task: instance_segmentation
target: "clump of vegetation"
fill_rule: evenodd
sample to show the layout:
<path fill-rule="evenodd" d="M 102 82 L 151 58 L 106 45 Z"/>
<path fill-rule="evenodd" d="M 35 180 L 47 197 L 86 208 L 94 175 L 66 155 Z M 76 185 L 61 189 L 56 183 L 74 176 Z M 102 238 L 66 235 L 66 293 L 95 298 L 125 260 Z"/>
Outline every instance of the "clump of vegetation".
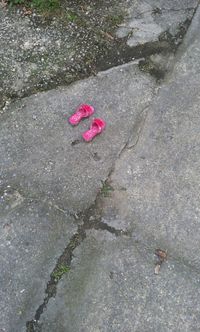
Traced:
<path fill-rule="evenodd" d="M 24 5 L 30 7 L 35 8 L 41 11 L 50 11 L 55 10 L 59 8 L 60 8 L 60 0 L 8 0 L 8 4 L 12 6 L 13 5 Z"/>
<path fill-rule="evenodd" d="M 66 15 L 66 17 L 67 21 L 72 22 L 76 22 L 78 19 L 78 15 L 73 11 L 68 11 Z"/>
<path fill-rule="evenodd" d="M 107 197 L 109 197 L 112 191 L 114 191 L 113 187 L 106 181 L 104 183 L 102 180 L 102 185 L 101 192 L 100 192 L 102 196 Z"/>
<path fill-rule="evenodd" d="M 43 11 L 44 10 L 51 10 L 49 11 L 57 9 L 60 7 L 60 1 L 58 0 L 32 0 L 32 3 L 34 7 L 38 9 Z"/>
<path fill-rule="evenodd" d="M 24 2 L 24 0 L 10 0 L 7 2 L 11 5 L 23 4 Z"/>
<path fill-rule="evenodd" d="M 54 272 L 53 270 L 52 276 L 55 280 L 56 281 L 60 280 L 62 276 L 66 273 L 70 271 L 70 267 L 62 264 L 58 266 L 55 270 Z"/>
<path fill-rule="evenodd" d="M 108 16 L 107 14 L 106 21 L 112 26 L 118 26 L 121 22 L 122 24 L 123 18 L 124 20 L 124 16 L 123 14 L 113 15 L 109 14 Z"/>

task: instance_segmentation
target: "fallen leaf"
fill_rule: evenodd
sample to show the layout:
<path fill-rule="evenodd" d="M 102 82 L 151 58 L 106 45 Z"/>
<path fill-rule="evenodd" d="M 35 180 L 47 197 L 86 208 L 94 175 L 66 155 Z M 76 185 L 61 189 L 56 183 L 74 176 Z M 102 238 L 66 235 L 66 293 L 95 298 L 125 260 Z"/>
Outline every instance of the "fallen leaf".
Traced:
<path fill-rule="evenodd" d="M 26 15 L 31 15 L 32 14 L 32 10 L 28 9 L 25 7 L 23 7 L 23 13 L 26 17 Z"/>
<path fill-rule="evenodd" d="M 114 37 L 110 34 L 107 32 L 101 31 L 102 34 L 106 37 L 112 40 L 114 40 Z"/>
<path fill-rule="evenodd" d="M 162 261 L 166 260 L 167 258 L 167 252 L 163 250 L 159 249 L 156 249 L 155 251 L 155 255 Z"/>

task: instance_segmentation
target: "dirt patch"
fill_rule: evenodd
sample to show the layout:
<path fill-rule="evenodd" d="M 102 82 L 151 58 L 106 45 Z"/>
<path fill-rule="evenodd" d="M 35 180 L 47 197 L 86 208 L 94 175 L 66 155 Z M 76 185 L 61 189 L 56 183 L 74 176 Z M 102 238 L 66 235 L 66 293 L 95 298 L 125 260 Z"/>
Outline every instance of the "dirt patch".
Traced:
<path fill-rule="evenodd" d="M 114 0 L 111 2 L 105 0 L 103 5 L 98 1 L 63 1 L 61 11 L 55 15 L 47 16 L 41 15 L 37 12 L 33 11 L 30 15 L 24 15 L 24 11 L 22 7 L 5 8 L 0 9 L 0 18 L 1 22 L 0 33 L 0 72 L 1 76 L 0 81 L 0 95 L 10 97 L 21 97 L 39 91 L 51 88 L 61 84 L 68 84 L 79 78 L 87 76 L 95 72 L 95 61 L 100 55 L 104 55 L 107 49 L 113 45 L 112 35 L 115 28 L 121 21 L 126 12 L 123 5 Z"/>

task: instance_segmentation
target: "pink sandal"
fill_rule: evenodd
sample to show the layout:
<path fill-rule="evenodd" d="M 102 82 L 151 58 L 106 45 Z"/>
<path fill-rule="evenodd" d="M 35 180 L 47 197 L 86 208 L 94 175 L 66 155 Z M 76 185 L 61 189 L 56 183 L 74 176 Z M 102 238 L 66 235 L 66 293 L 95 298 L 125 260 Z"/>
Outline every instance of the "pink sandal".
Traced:
<path fill-rule="evenodd" d="M 83 104 L 79 106 L 76 111 L 72 116 L 70 116 L 69 120 L 70 124 L 75 125 L 76 125 L 84 118 L 91 116 L 94 112 L 95 111 L 93 106 L 87 104 Z"/>
<path fill-rule="evenodd" d="M 103 120 L 99 118 L 97 118 L 93 120 L 89 130 L 88 130 L 82 134 L 83 139 L 88 142 L 92 140 L 95 136 L 101 133 L 104 129 L 106 125 L 106 122 Z"/>

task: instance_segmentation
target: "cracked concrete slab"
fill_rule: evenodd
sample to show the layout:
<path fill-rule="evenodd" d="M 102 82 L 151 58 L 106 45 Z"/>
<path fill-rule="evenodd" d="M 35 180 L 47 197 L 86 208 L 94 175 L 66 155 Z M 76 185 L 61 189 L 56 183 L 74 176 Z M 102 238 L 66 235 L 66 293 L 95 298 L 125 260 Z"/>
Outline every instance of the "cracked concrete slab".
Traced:
<path fill-rule="evenodd" d="M 199 217 L 199 187 L 200 183 L 199 170 L 200 151 L 199 146 L 199 129 L 200 125 L 199 108 L 200 91 L 199 86 L 199 49 L 200 41 L 198 32 L 188 43 L 191 34 L 189 30 L 187 40 L 187 52 L 181 53 L 185 50 L 184 45 L 177 58 L 177 63 L 171 78 L 162 88 L 153 105 L 148 110 L 148 115 L 137 144 L 133 150 L 127 149 L 115 166 L 115 171 L 112 176 L 111 180 L 116 191 L 112 200 L 113 208 L 119 219 L 126 220 L 128 226 L 139 235 L 140 239 L 144 238 L 150 242 L 168 249 L 173 255 L 193 266 L 199 266 Z M 199 9 L 191 27 L 191 31 L 199 31 Z M 108 208 L 112 206 L 110 201 Z"/>
<path fill-rule="evenodd" d="M 197 332 L 200 328 L 199 311 L 200 313 L 199 298 L 200 287 L 199 268 L 200 260 L 199 243 L 200 239 L 199 224 L 200 214 L 199 210 L 200 162 L 199 135 L 200 121 L 199 110 L 200 88 L 199 69 L 195 74 L 195 68 L 199 60 L 200 40 L 199 33 L 199 8 L 186 38 L 187 50 L 183 47 L 178 54 L 174 72 L 165 82 L 148 110 L 147 116 L 135 122 L 135 131 L 129 147 L 128 143 L 117 161 L 109 180 L 114 190 L 110 192 L 110 196 L 100 200 L 102 220 L 115 228 L 129 229 L 129 236 L 116 236 L 100 231 L 88 231 L 86 240 L 75 250 L 70 272 L 64 276 L 58 287 L 57 297 L 49 302 L 47 310 L 42 316 L 40 322 L 40 332 L 53 331 L 66 332 L 85 331 L 152 331 L 159 332 L 192 331 Z M 159 275 L 155 275 L 154 271 L 156 260 L 153 254 L 158 247 L 167 252 L 167 261 L 163 261 Z"/>
<path fill-rule="evenodd" d="M 0 31 L 0 95 L 6 98 L 18 96 L 22 96 L 55 87 L 61 84 L 68 84 L 80 78 L 88 76 L 95 71 L 95 61 L 100 55 L 104 54 L 109 47 L 109 43 L 113 45 L 110 39 L 104 36 L 108 30 L 111 34 L 116 24 L 115 19 L 120 20 L 120 17 L 124 15 L 124 7 L 121 2 L 115 0 L 109 1 L 102 6 L 96 1 L 89 1 L 85 4 L 72 0 L 70 1 L 62 1 L 60 10 L 54 12 L 50 15 L 38 13 L 36 10 L 31 9 L 29 15 L 26 15 L 23 4 L 11 8 L 0 5 L 0 18 L 1 22 Z M 26 2 L 26 8 L 30 2 Z"/>
<path fill-rule="evenodd" d="M 61 2 L 61 10 L 46 18 L 32 9 L 29 15 L 25 15 L 24 7 L 19 5 L 14 9 L 10 9 L 0 4 L 0 18 L 1 22 L 0 31 L 0 107 L 2 107 L 9 98 L 26 96 L 39 91 L 48 90 L 62 84 L 67 84 L 100 71 L 122 64 L 135 58 L 140 58 L 150 54 L 159 53 L 163 50 L 170 50 L 180 43 L 187 27 L 183 22 L 189 22 L 197 5 L 198 0 L 170 1 L 157 0 L 139 1 L 131 0 L 127 1 L 117 0 L 104 1 L 103 5 L 99 0 L 89 0 L 84 5 L 81 1 L 70 0 Z M 148 44 L 147 49 L 143 48 L 143 44 Z M 122 24 L 117 33 L 115 33 L 120 24 Z M 159 40 L 155 46 L 154 42 Z"/>
<path fill-rule="evenodd" d="M 0 279 L 1 286 L 0 291 L 1 327 L 2 331 L 19 332 L 31 315 L 33 317 L 38 306 L 38 302 L 42 302 L 44 297 L 44 289 L 57 260 L 63 251 L 67 243 L 78 228 L 73 223 L 73 218 L 65 215 L 60 211 L 48 202 L 37 201 L 21 194 L 15 194 L 19 192 L 8 188 L 6 198 L 4 193 L 4 202 L 0 201 L 0 222 L 1 226 L 0 237 L 1 242 L 0 249 L 1 274 Z M 16 195 L 20 195 L 20 199 L 16 199 Z"/>
<path fill-rule="evenodd" d="M 136 64 L 130 64 L 107 71 L 87 80 L 81 81 L 68 87 L 37 94 L 9 104 L 1 114 L 0 133 L 1 176 L 0 180 L 1 262 L 1 330 L 8 332 L 25 332 L 27 320 L 34 319 L 34 314 L 43 301 L 46 287 L 57 260 L 77 230 L 76 214 L 92 205 L 105 179 L 112 173 L 111 179 L 114 190 L 111 196 L 104 199 L 101 208 L 102 220 L 115 227 L 129 230 L 126 237 L 117 237 L 101 231 L 87 231 L 87 239 L 73 253 L 71 268 L 58 285 L 58 293 L 55 299 L 51 298 L 39 322 L 41 331 L 124 331 L 124 329 L 136 331 L 170 331 L 199 330 L 199 227 L 198 223 L 199 217 L 199 148 L 197 143 L 199 138 L 199 75 L 195 73 L 195 67 L 199 62 L 199 34 L 193 35 L 191 31 L 198 31 L 198 11 L 186 38 L 187 52 L 183 45 L 182 53 L 178 55 L 174 73 L 165 83 L 153 103 L 156 84 L 153 78 L 139 70 Z M 102 116 L 107 122 L 107 129 L 94 142 L 87 144 L 80 140 L 81 134 L 90 125 L 87 119 L 74 129 L 68 125 L 67 118 L 80 102 L 90 102 L 96 107 L 96 116 Z M 168 262 L 163 263 L 159 276 L 154 275 L 154 251 L 158 246 L 168 251 Z M 180 11 L 177 6 L 173 11 Z"/>
<path fill-rule="evenodd" d="M 136 64 L 129 64 L 101 73 L 96 77 L 81 81 L 68 87 L 34 95 L 14 102 L 1 114 L 0 133 L 0 149 L 1 189 L 0 214 L 2 243 L 1 248 L 1 264 L 2 268 L 1 281 L 1 328 L 8 332 L 21 332 L 26 330 L 26 321 L 33 319 L 37 307 L 42 303 L 45 296 L 46 284 L 59 256 L 68 244 L 71 236 L 76 232 L 76 221 L 73 216 L 90 206 L 94 201 L 104 181 L 108 176 L 116 159 L 128 140 L 130 132 L 136 119 L 143 110 L 151 101 L 154 95 L 155 81 L 151 76 L 141 73 Z M 81 133 L 89 127 L 91 119 L 87 119 L 74 128 L 70 126 L 67 119 L 81 102 L 89 102 L 95 106 L 96 111 L 95 116 L 106 120 L 107 126 L 103 134 L 90 143 L 80 141 Z M 10 299 L 15 296 L 15 300 Z"/>
<path fill-rule="evenodd" d="M 63 278 L 58 287 L 57 297 L 51 300 L 47 310 L 41 318 L 40 332 L 74 332 L 78 331 L 83 332 L 116 332 L 132 331 L 153 332 L 198 331 L 200 327 L 199 315 L 200 311 L 199 298 L 200 292 L 199 281 L 199 274 L 182 265 L 170 260 L 162 266 L 162 271 L 159 276 L 154 275 L 155 258 L 153 252 L 149 251 L 132 238 L 116 237 L 102 231 L 90 231 L 82 245 L 74 253 L 74 257 L 70 272 Z"/>
<path fill-rule="evenodd" d="M 126 143 L 135 118 L 148 105 L 152 98 L 155 85 L 154 79 L 141 73 L 136 65 L 129 64 L 100 74 L 95 78 L 81 81 L 67 88 L 62 88 L 35 95 L 12 104 L 1 117 L 1 145 L 0 149 L 1 157 L 0 163 L 2 183 L 8 183 L 11 187 L 15 186 L 25 188 L 29 195 L 45 196 L 55 201 L 61 208 L 76 212 L 83 210 L 98 192 L 101 186 L 101 181 L 106 179 L 120 151 Z M 94 105 L 96 111 L 94 116 L 103 118 L 107 123 L 107 127 L 104 133 L 93 142 L 88 144 L 81 140 L 81 133 L 88 129 L 92 119 L 87 119 L 74 128 L 69 125 L 67 119 L 81 102 L 88 102 Z"/>
<path fill-rule="evenodd" d="M 144 1 L 130 1 L 130 5 L 128 9 L 128 14 L 125 22 L 121 24 L 120 28 L 117 30 L 116 35 L 120 38 L 127 37 L 127 44 L 131 47 L 150 42 L 159 40 L 162 34 L 166 32 L 171 35 L 171 38 L 175 37 L 180 31 L 180 25 L 187 21 L 191 19 L 198 4 L 198 0 L 189 1 L 187 0 L 181 1 L 149 0 Z"/>

